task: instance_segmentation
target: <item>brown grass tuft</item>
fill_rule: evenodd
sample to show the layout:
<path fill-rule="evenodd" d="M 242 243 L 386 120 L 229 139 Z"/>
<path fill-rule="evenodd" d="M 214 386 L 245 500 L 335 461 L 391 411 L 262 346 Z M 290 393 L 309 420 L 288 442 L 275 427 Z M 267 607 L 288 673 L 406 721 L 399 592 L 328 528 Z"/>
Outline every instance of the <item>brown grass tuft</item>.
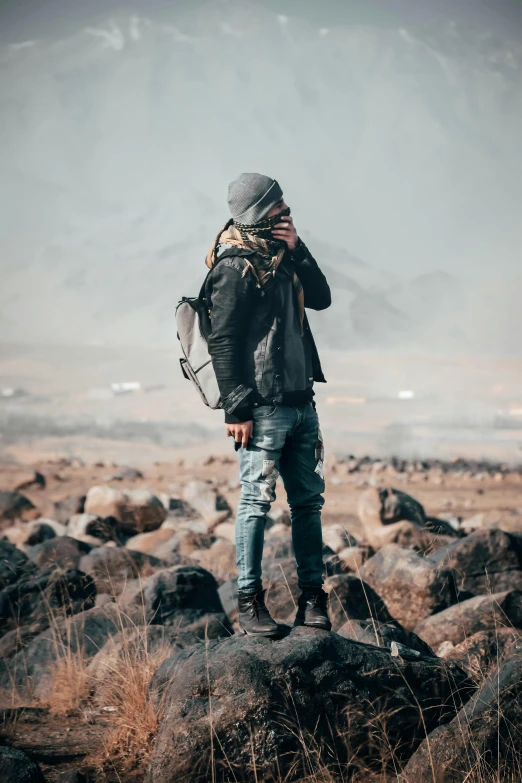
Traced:
<path fill-rule="evenodd" d="M 149 697 L 150 685 L 154 673 L 162 662 L 172 655 L 172 647 L 166 644 L 150 649 L 147 639 L 146 629 L 137 629 L 132 641 L 125 638 L 118 659 L 110 665 L 110 671 L 97 695 L 97 701 L 112 712 L 112 727 L 105 739 L 98 758 L 94 760 L 101 768 L 112 768 L 119 772 L 134 770 L 144 764 L 150 755 L 157 730 L 160 711 L 152 703 Z"/>

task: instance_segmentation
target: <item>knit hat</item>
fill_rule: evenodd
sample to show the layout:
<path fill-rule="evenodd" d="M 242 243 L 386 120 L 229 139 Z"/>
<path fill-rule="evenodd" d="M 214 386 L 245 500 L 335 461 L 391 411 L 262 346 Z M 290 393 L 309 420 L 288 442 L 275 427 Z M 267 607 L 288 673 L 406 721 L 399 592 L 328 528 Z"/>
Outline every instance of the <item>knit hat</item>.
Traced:
<path fill-rule="evenodd" d="M 237 179 L 230 183 L 228 191 L 228 203 L 233 218 L 245 225 L 252 225 L 263 219 L 270 210 L 274 206 L 283 198 L 283 193 L 277 181 L 267 176 L 255 173 L 242 173 Z"/>

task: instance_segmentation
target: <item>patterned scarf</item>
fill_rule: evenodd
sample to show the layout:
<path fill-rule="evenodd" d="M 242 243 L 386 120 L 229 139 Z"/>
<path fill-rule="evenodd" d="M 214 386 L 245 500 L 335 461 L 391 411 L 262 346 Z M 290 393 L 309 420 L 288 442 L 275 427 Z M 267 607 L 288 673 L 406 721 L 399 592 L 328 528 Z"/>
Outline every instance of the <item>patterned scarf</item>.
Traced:
<path fill-rule="evenodd" d="M 282 217 L 290 215 L 290 209 L 288 208 L 275 215 L 258 222 L 252 226 L 248 226 L 229 220 L 218 233 L 206 257 L 206 265 L 211 270 L 216 262 L 218 245 L 224 244 L 254 251 L 253 255 L 245 258 L 246 264 L 243 276 L 250 269 L 256 279 L 258 287 L 262 288 L 274 277 L 287 249 L 286 242 L 272 238 L 272 230 Z M 300 323 L 302 329 L 304 318 L 304 294 L 302 285 L 295 271 L 293 277 L 293 287 L 298 306 Z"/>

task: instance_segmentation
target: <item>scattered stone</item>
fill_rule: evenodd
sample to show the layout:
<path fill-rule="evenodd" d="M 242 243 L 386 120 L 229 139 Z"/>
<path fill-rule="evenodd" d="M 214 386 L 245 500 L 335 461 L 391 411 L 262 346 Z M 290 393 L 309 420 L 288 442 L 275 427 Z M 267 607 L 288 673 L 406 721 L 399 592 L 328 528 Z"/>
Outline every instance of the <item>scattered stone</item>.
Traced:
<path fill-rule="evenodd" d="M 46 480 L 44 475 L 38 471 L 35 471 L 24 476 L 14 488 L 14 492 L 20 492 L 27 489 L 34 488 L 45 489 L 46 485 Z"/>
<path fill-rule="evenodd" d="M 161 527 L 156 530 L 138 534 L 129 538 L 126 542 L 126 548 L 148 554 L 154 554 L 156 549 L 166 542 L 173 538 L 176 534 L 175 530 L 163 527 Z"/>
<path fill-rule="evenodd" d="M 85 495 L 73 495 L 52 504 L 54 505 L 53 518 L 54 518 L 63 524 L 67 524 L 72 516 L 78 514 L 82 514 L 85 509 Z"/>
<path fill-rule="evenodd" d="M 156 673 L 151 686 L 157 705 L 163 704 L 160 726 L 149 769 L 149 783 L 167 783 L 190 778 L 191 783 L 207 783 L 212 768 L 209 730 L 214 737 L 213 760 L 219 769 L 252 770 L 252 779 L 302 780 L 307 774 L 306 754 L 302 754 L 302 738 L 313 737 L 318 747 L 326 743 L 340 765 L 355 753 L 367 762 L 379 762 L 385 742 L 392 746 L 399 757 L 408 755 L 431 728 L 451 719 L 454 714 L 453 699 L 470 692 L 471 684 L 459 668 L 433 658 L 420 657 L 412 661 L 391 658 L 389 651 L 343 639 L 339 635 L 309 628 L 297 628 L 280 640 L 235 636 L 184 650 L 163 663 Z M 384 710 L 394 714 L 381 739 L 375 729 Z M 251 766 L 253 753 L 256 761 L 255 776 Z M 422 720 L 418 707 L 426 708 Z M 303 768 L 295 761 L 303 757 Z"/>
<path fill-rule="evenodd" d="M 476 594 L 498 592 L 511 589 L 522 589 L 522 537 L 496 529 L 491 530 L 480 530 L 470 534 L 466 538 L 452 542 L 430 555 L 429 560 L 435 565 L 455 570 L 458 575 L 458 588 Z"/>
<path fill-rule="evenodd" d="M 119 531 L 129 536 L 159 528 L 166 517 L 167 512 L 158 497 L 147 490 L 143 489 L 120 491 L 107 486 L 94 486 L 88 491 L 85 506 L 85 511 L 103 518 L 113 517 L 117 520 Z"/>
<path fill-rule="evenodd" d="M 516 780 L 519 773 L 519 754 L 522 741 L 522 652 L 518 651 L 501 663 L 485 681 L 477 692 L 449 724 L 435 728 L 421 744 L 412 756 L 399 778 L 400 782 L 433 783 L 433 770 L 443 772 L 444 783 L 460 783 L 471 776 L 473 770 L 484 770 L 484 764 L 497 775 L 497 771 L 501 770 L 502 780 Z"/>
<path fill-rule="evenodd" d="M 231 516 L 232 511 L 226 499 L 209 483 L 199 480 L 193 480 L 186 485 L 183 495 L 184 500 L 190 504 L 201 516 L 207 523 L 207 531 L 209 532 L 218 524 L 224 521 Z"/>
<path fill-rule="evenodd" d="M 41 514 L 31 501 L 23 495 L 15 491 L 0 491 L 0 521 L 14 521 L 18 520 L 25 521 L 30 521 L 38 518 Z"/>
<path fill-rule="evenodd" d="M 116 519 L 112 517 L 101 518 L 93 514 L 84 513 L 82 514 L 76 514 L 71 517 L 67 526 L 67 534 L 71 537 L 83 541 L 85 541 L 93 546 L 99 546 L 109 541 L 118 541 L 119 537 L 117 529 L 118 524 Z"/>
<path fill-rule="evenodd" d="M 360 577 L 374 588 L 382 598 L 392 616 L 408 630 L 413 630 L 421 620 L 454 604 L 457 599 L 457 591 L 452 570 L 438 567 L 420 554 L 393 544 L 389 544 L 374 555 L 360 568 Z"/>
<path fill-rule="evenodd" d="M 122 466 L 116 473 L 111 476 L 109 480 L 121 481 L 126 480 L 135 480 L 144 478 L 143 473 L 139 470 L 135 468 L 127 466 Z"/>
<path fill-rule="evenodd" d="M 493 630 L 498 627 L 512 626 L 518 628 L 522 628 L 522 591 L 514 590 L 488 595 L 480 595 L 458 603 L 420 621 L 415 628 L 415 632 L 432 647 L 436 648 L 445 641 L 449 641 L 454 644 L 458 644 L 479 631 Z"/>
<path fill-rule="evenodd" d="M 24 752 L 16 748 L 8 746 L 0 746 L 0 765 L 2 777 L 2 783 L 45 783 L 45 781 L 39 765 Z"/>
<path fill-rule="evenodd" d="M 7 529 L 3 532 L 4 537 L 9 541 L 19 547 L 29 546 L 33 546 L 60 535 L 64 535 L 66 530 L 65 526 L 53 521 L 42 518 L 30 522 L 22 523 L 18 523 L 14 526 Z M 57 534 L 57 527 L 61 532 Z"/>
<path fill-rule="evenodd" d="M 89 552 L 92 547 L 87 543 L 68 536 L 62 536 L 46 540 L 35 546 L 27 548 L 27 555 L 38 567 L 43 569 L 56 566 L 62 569 L 73 568 L 78 568 L 81 558 Z"/>
<path fill-rule="evenodd" d="M 433 534 L 454 537 L 460 534 L 447 522 L 426 516 L 423 506 L 417 501 L 405 492 L 388 487 L 371 487 L 360 496 L 358 507 L 358 514 L 364 530 L 366 539 L 373 548 L 378 548 L 389 543 L 393 543 L 393 536 L 398 534 L 394 531 L 410 531 L 410 536 L 415 535 L 409 527 L 401 527 L 388 531 L 383 530 L 383 526 L 389 526 L 405 522 L 410 522 L 414 525 Z M 422 543 L 422 549 L 427 547 Z"/>

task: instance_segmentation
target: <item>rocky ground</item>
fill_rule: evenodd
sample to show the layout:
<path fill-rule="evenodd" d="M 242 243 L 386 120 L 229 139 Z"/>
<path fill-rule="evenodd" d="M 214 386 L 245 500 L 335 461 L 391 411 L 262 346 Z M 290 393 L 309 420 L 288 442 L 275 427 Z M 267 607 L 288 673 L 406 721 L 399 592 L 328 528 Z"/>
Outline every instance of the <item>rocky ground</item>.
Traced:
<path fill-rule="evenodd" d="M 14 464 L 2 465 L 0 476 L 0 668 L 2 737 L 0 748 L 2 780 L 82 783 L 147 780 L 151 783 L 222 781 L 382 781 L 404 783 L 521 780 L 522 774 L 522 467 L 457 460 L 449 463 L 331 457 L 327 463 L 327 500 L 324 516 L 324 556 L 333 633 L 292 627 L 297 589 L 288 514 L 282 488 L 267 523 L 264 568 L 269 605 L 285 631 L 280 641 L 247 638 L 236 633 L 234 514 L 239 495 L 236 459 L 219 456 L 191 462 L 156 463 L 144 469 L 106 463 L 86 464 L 75 458 L 34 463 L 30 469 Z"/>

